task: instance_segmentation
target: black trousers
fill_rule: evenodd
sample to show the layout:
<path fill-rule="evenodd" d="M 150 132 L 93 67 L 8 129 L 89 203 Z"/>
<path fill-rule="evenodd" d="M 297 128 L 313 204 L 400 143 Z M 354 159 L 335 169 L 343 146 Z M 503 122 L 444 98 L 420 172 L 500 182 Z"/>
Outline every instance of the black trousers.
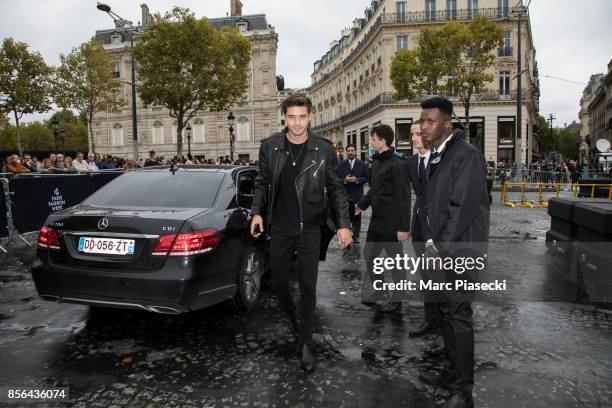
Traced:
<path fill-rule="evenodd" d="M 358 238 L 360 234 L 361 226 L 361 214 L 357 215 L 355 215 L 355 209 L 356 205 L 355 201 L 351 200 L 348 201 L 349 207 L 349 213 L 351 222 L 352 230 L 352 234 L 353 238 Z"/>
<path fill-rule="evenodd" d="M 272 227 L 270 242 L 271 274 L 273 291 L 278 295 L 282 308 L 290 314 L 297 306 L 300 318 L 301 332 L 300 341 L 307 344 L 311 342 L 314 326 L 314 314 L 316 306 L 316 292 L 321 233 L 319 225 L 314 227 L 305 227 L 303 231 L 292 231 L 276 230 Z M 300 294 L 299 305 L 296 306 L 293 299 L 289 282 L 292 259 L 294 251 L 298 251 L 296 259 Z"/>
<path fill-rule="evenodd" d="M 373 283 L 376 279 L 385 281 L 384 274 L 378 274 L 374 273 L 374 262 L 376 258 L 381 257 L 395 258 L 398 255 L 403 256 L 403 251 L 402 242 L 398 241 L 397 236 L 390 236 L 375 234 L 368 231 L 366 239 L 366 243 L 364 247 L 364 257 L 366 261 L 366 270 L 368 279 L 363 279 L 362 286 L 362 297 L 368 297 L 372 294 L 383 295 L 383 292 L 374 292 Z M 391 272 L 394 282 L 398 282 L 405 278 L 406 271 L 394 269 Z M 399 290 L 391 294 L 392 301 L 401 302 L 403 295 Z"/>
<path fill-rule="evenodd" d="M 428 292 L 424 292 L 424 318 L 427 323 L 434 327 L 441 327 L 441 318 L 439 304 L 436 300 L 435 296 Z M 425 246 L 424 239 L 418 219 L 415 219 L 415 226 L 412 238 L 412 242 L 416 257 L 421 257 L 425 250 Z M 432 272 L 421 268 L 420 273 L 423 280 L 428 280 L 433 279 Z"/>
<path fill-rule="evenodd" d="M 473 314 L 471 302 L 461 302 L 447 301 L 439 303 L 445 348 L 450 351 L 451 357 L 451 362 L 454 369 L 455 380 L 451 387 L 466 392 L 471 392 L 474 384 L 474 349 Z"/>

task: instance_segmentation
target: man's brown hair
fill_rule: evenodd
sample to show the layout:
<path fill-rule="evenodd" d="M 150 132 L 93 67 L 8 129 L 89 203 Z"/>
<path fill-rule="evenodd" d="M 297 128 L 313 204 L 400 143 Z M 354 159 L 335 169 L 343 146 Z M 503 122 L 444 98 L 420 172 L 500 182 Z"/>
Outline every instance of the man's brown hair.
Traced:
<path fill-rule="evenodd" d="M 312 109 L 312 103 L 310 99 L 306 95 L 302 94 L 290 94 L 281 104 L 281 109 L 284 115 L 286 114 L 289 107 L 298 106 L 306 106 L 308 113 L 311 113 Z"/>

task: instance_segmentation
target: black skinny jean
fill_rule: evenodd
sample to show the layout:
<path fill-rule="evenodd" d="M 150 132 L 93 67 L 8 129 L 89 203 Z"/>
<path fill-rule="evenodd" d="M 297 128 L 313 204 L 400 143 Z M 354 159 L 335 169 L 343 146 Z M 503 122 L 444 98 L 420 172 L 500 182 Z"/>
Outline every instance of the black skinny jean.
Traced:
<path fill-rule="evenodd" d="M 301 329 L 300 342 L 310 344 L 314 328 L 314 314 L 316 306 L 316 292 L 321 233 L 319 225 L 314 227 L 304 227 L 303 232 L 297 231 L 276 230 L 272 227 L 270 243 L 271 275 L 273 289 L 278 296 L 282 307 L 287 313 L 291 313 L 296 306 L 293 300 L 289 283 L 292 256 L 297 250 L 297 263 L 300 297 L 298 308 Z"/>

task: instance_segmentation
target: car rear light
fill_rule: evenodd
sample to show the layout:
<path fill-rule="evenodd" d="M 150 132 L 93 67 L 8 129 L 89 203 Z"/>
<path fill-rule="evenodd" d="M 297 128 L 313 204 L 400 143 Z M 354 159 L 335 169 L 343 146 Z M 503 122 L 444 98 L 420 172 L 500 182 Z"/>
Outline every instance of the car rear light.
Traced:
<path fill-rule="evenodd" d="M 38 242 L 38 247 L 56 250 L 60 250 L 60 245 L 57 233 L 57 231 L 51 228 L 43 226 L 39 231 Z"/>
<path fill-rule="evenodd" d="M 216 246 L 220 237 L 219 232 L 215 230 L 204 230 L 204 231 L 188 233 L 167 235 L 161 237 L 153 250 L 151 255 L 158 256 L 189 256 L 207 253 L 213 250 Z"/>

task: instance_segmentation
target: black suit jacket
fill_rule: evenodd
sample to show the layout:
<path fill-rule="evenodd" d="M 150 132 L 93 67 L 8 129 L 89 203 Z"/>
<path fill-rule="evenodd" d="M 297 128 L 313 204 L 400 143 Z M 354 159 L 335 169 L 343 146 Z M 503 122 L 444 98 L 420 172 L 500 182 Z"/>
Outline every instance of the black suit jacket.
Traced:
<path fill-rule="evenodd" d="M 440 249 L 444 249 L 446 243 L 487 243 L 489 236 L 489 203 L 486 179 L 487 171 L 485 158 L 481 152 L 464 140 L 464 134 L 462 130 L 456 129 L 436 162 L 430 160 L 425 201 L 427 216 L 427 224 L 435 244 Z"/>
<path fill-rule="evenodd" d="M 353 169 L 351 169 L 349 160 L 347 159 L 342 161 L 339 166 L 338 171 L 342 180 L 349 175 L 357 177 L 357 183 L 351 183 L 345 184 L 345 187 L 350 199 L 355 202 L 357 202 L 363 197 L 364 185 L 368 180 L 368 172 L 367 165 L 362 161 L 356 158 L 354 164 Z"/>
<path fill-rule="evenodd" d="M 423 187 L 419 180 L 418 168 L 419 164 L 419 155 L 415 154 L 408 160 L 407 165 L 409 178 L 416 197 L 415 204 L 413 209 L 411 230 L 412 240 L 418 242 L 423 242 L 432 237 L 428 231 L 426 215 L 426 190 L 424 189 L 431 160 L 429 160 L 426 169 L 424 184 Z"/>

